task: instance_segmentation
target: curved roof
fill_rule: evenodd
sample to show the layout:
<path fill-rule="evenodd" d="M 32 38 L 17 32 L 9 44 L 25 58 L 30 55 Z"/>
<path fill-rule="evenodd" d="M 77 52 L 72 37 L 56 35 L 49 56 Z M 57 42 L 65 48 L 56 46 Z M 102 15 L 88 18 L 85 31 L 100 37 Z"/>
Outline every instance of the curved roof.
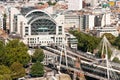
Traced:
<path fill-rule="evenodd" d="M 48 13 L 42 10 L 34 9 L 36 10 L 32 10 L 25 15 L 26 18 L 31 14 L 34 12 L 41 12 L 47 15 L 51 18 L 52 18 Z"/>
<path fill-rule="evenodd" d="M 45 35 L 50 34 L 48 35 L 55 34 L 56 34 L 56 29 L 57 25 L 55 20 L 50 16 L 52 15 L 50 15 L 46 12 L 41 10 L 35 9 L 36 10 L 32 10 L 25 15 L 25 16 L 28 20 L 27 24 L 28 23 L 30 26 L 31 24 L 31 35 Z"/>
<path fill-rule="evenodd" d="M 25 15 L 25 16 L 28 20 L 28 24 L 32 24 L 32 22 L 34 22 L 36 20 L 41 19 L 45 19 L 43 18 L 50 20 L 56 24 L 56 22 L 52 17 L 51 15 L 46 12 L 42 10 L 34 9 L 36 10 L 32 10 Z"/>
<path fill-rule="evenodd" d="M 51 21 L 55 23 L 56 25 L 56 22 L 54 20 L 47 17 L 38 17 L 34 19 L 33 19 L 28 22 L 28 24 L 31 24 L 35 21 L 39 19 L 46 19 Z"/>
<path fill-rule="evenodd" d="M 43 16 L 43 18 L 39 17 L 37 18 L 36 19 L 31 21 L 30 26 L 31 24 L 31 35 L 45 35 L 50 34 L 48 35 L 55 34 L 56 34 L 56 25 L 53 21 L 48 18 L 44 18 Z"/>

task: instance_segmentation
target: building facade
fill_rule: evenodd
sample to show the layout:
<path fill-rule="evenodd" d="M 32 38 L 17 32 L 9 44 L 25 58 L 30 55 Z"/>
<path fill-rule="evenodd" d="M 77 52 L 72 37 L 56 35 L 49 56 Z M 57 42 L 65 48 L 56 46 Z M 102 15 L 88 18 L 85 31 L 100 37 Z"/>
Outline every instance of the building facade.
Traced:
<path fill-rule="evenodd" d="M 0 29 L 4 30 L 5 29 L 3 24 L 4 22 L 4 17 L 2 13 L 0 13 Z"/>
<path fill-rule="evenodd" d="M 104 35 L 106 33 L 110 33 L 114 36 L 117 37 L 119 34 L 118 30 L 114 27 L 108 26 L 109 27 L 97 28 L 99 27 L 96 28 L 97 32 L 97 36 L 99 37 L 103 37 L 101 36 Z"/>
<path fill-rule="evenodd" d="M 20 34 L 21 38 L 22 36 L 22 41 L 26 44 L 31 47 L 42 46 L 50 46 L 52 44 L 60 45 L 63 44 L 64 40 L 65 40 L 64 27 L 64 15 L 58 14 L 55 16 L 54 17 L 54 18 L 49 14 L 45 11 L 37 9 L 32 9 L 31 11 L 29 8 L 25 10 L 23 10 L 27 12 L 22 12 L 25 14 L 20 13 L 20 14 L 18 13 L 14 14 L 10 13 L 13 15 L 14 15 L 13 18 L 13 22 L 10 23 L 10 25 L 12 25 L 10 29 L 13 29 L 9 31 L 11 32 L 9 33 L 15 32 L 16 34 Z"/>
<path fill-rule="evenodd" d="M 68 3 L 68 10 L 81 10 L 82 8 L 82 4 L 83 6 L 82 1 L 83 0 L 66 0 Z"/>
<path fill-rule="evenodd" d="M 84 14 L 80 15 L 76 14 L 72 14 L 68 13 L 69 14 L 65 14 L 65 27 L 68 28 L 72 27 L 80 29 L 80 31 L 85 31 L 86 29 L 93 30 L 93 28 L 95 25 L 94 21 L 95 23 L 95 15 L 89 14 Z"/>

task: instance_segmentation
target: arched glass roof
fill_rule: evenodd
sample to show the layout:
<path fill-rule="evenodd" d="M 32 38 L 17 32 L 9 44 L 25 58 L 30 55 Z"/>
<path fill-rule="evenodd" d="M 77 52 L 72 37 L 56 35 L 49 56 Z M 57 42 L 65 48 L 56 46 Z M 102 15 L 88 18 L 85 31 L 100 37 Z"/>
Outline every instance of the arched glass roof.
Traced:
<path fill-rule="evenodd" d="M 47 35 L 50 34 L 48 35 L 56 34 L 56 24 L 50 20 L 48 19 L 37 19 L 39 20 L 35 20 L 31 25 L 31 35 Z"/>
<path fill-rule="evenodd" d="M 56 22 L 52 19 L 50 15 L 45 12 L 38 10 L 32 10 L 34 11 L 29 11 L 31 12 L 27 13 L 25 17 L 28 19 L 28 24 L 32 25 L 31 26 L 31 35 L 45 35 L 50 34 L 48 35 L 56 34 Z"/>

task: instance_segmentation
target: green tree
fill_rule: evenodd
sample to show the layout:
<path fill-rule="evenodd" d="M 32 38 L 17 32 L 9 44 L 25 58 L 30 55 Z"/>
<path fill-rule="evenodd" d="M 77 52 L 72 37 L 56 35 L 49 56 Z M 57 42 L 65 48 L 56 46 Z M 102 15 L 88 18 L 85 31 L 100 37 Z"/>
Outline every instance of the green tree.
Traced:
<path fill-rule="evenodd" d="M 120 35 L 117 37 L 116 38 L 113 44 L 115 46 L 119 49 L 120 49 Z"/>
<path fill-rule="evenodd" d="M 36 62 L 36 63 L 32 65 L 30 75 L 31 73 L 32 77 L 40 77 L 44 75 L 44 68 L 43 64 L 39 63 L 41 62 Z"/>
<path fill-rule="evenodd" d="M 10 67 L 11 71 L 12 71 L 11 75 L 13 79 L 17 79 L 18 78 L 26 76 L 25 75 L 25 69 L 24 69 L 22 64 L 18 62 L 14 62 Z"/>
<path fill-rule="evenodd" d="M 115 36 L 110 33 L 106 33 L 104 34 L 103 33 L 102 39 L 104 35 L 105 36 L 106 36 L 106 37 L 109 41 L 112 45 L 113 44 L 116 38 Z"/>
<path fill-rule="evenodd" d="M 42 49 L 38 48 L 40 49 L 36 49 L 32 57 L 32 62 L 34 62 L 39 61 L 39 62 L 43 61 L 44 57 L 44 53 Z"/>
<path fill-rule="evenodd" d="M 3 41 L 0 41 L 0 64 L 3 64 L 4 62 L 4 58 L 5 60 L 4 55 L 5 51 L 4 46 L 5 48 Z"/>
<path fill-rule="evenodd" d="M 5 49 L 5 61 L 6 65 L 10 66 L 12 63 L 17 61 L 23 64 L 24 65 L 25 65 L 30 61 L 30 57 L 28 53 L 27 54 L 28 48 L 24 43 L 19 41 L 20 40 L 14 39 L 16 40 L 12 40 L 8 42 L 10 43 L 6 44 Z"/>
<path fill-rule="evenodd" d="M 0 80 L 4 80 L 4 76 L 2 75 L 0 75 Z"/>
<path fill-rule="evenodd" d="M 113 62 L 120 63 L 120 61 L 116 56 L 113 60 Z"/>
<path fill-rule="evenodd" d="M 0 65 L 0 80 L 12 80 L 11 75 L 11 70 L 7 67 L 8 66 Z"/>
<path fill-rule="evenodd" d="M 44 5 L 44 3 L 40 2 L 37 4 Z"/>
<path fill-rule="evenodd" d="M 55 5 L 57 3 L 55 2 L 53 3 L 49 0 L 47 3 L 50 5 Z"/>
<path fill-rule="evenodd" d="M 93 51 L 98 45 L 100 41 L 100 38 L 95 37 L 81 32 L 75 31 L 68 31 L 75 36 L 78 40 L 78 49 L 83 51 L 86 52 L 86 51 L 93 52 Z"/>

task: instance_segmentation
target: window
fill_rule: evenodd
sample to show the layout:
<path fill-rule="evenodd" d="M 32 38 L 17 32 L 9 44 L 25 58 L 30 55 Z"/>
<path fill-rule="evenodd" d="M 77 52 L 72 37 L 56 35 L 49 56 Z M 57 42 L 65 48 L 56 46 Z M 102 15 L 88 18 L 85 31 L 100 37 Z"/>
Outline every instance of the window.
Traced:
<path fill-rule="evenodd" d="M 59 26 L 59 31 L 58 29 L 59 33 L 57 34 L 62 34 L 62 26 Z"/>
<path fill-rule="evenodd" d="M 25 35 L 28 35 L 28 33 L 25 33 Z"/>

